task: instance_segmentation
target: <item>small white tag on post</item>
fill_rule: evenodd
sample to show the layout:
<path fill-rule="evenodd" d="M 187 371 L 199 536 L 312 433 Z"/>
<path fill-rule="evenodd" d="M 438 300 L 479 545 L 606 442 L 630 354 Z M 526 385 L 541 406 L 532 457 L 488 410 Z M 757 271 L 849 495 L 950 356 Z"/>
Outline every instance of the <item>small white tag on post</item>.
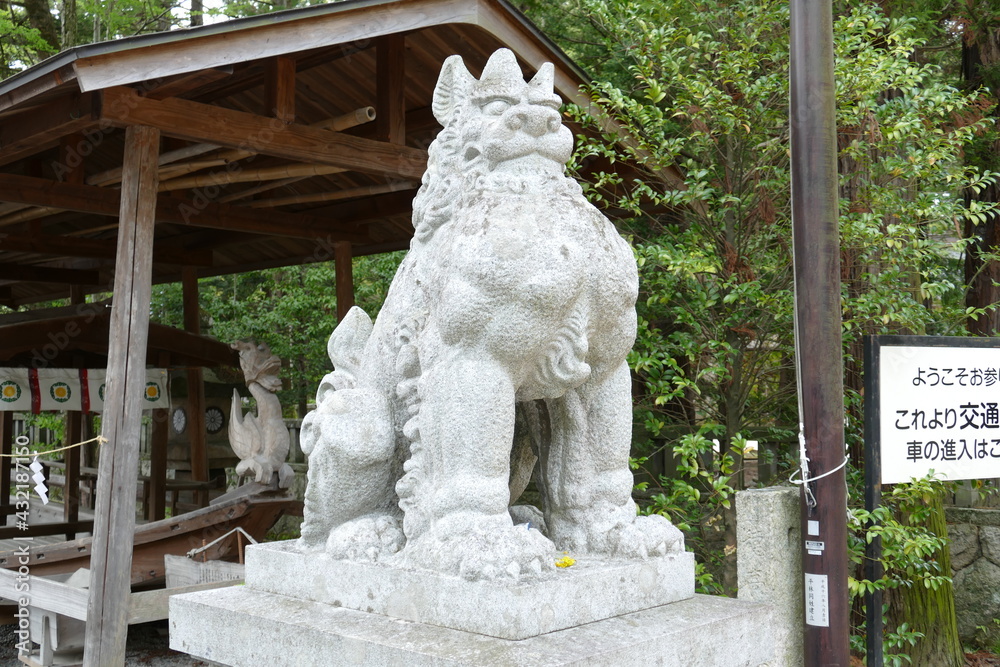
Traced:
<path fill-rule="evenodd" d="M 829 627 L 829 607 L 828 576 L 824 575 L 805 573 L 805 609 L 806 617 L 805 621 L 807 625 L 819 627 Z"/>

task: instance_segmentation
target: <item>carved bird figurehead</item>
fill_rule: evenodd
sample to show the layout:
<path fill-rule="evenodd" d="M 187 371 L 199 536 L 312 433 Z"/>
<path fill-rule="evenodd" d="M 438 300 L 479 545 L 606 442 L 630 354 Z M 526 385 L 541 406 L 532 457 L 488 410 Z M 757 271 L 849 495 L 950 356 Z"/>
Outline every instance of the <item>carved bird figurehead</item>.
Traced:
<path fill-rule="evenodd" d="M 265 343 L 256 344 L 252 341 L 240 341 L 231 344 L 231 348 L 238 351 L 241 365 L 247 386 L 256 383 L 272 393 L 282 389 L 282 380 L 278 377 L 281 367 L 281 361 L 279 357 L 271 353 L 269 346 Z"/>

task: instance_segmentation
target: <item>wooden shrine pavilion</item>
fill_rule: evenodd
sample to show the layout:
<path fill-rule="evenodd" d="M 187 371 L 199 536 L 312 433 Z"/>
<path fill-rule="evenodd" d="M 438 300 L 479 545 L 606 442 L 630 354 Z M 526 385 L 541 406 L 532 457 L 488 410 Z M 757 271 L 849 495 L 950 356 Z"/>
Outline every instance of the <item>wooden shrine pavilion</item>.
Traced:
<path fill-rule="evenodd" d="M 40 346 L 52 345 L 42 363 L 55 368 L 107 368 L 102 445 L 98 473 L 85 664 L 104 666 L 123 663 L 143 384 L 147 366 L 189 367 L 188 384 L 197 399 L 201 367 L 236 364 L 229 346 L 198 335 L 197 280 L 201 277 L 335 259 L 338 309 L 343 313 L 353 304 L 352 257 L 407 248 L 411 234 L 411 203 L 426 165 L 426 148 L 439 129 L 430 111 L 432 94 L 441 64 L 451 54 L 461 54 L 472 72 L 478 74 L 495 48 L 513 49 L 528 77 L 544 62 L 555 63 L 555 89 L 567 102 L 589 103 L 579 90 L 585 76 L 527 20 L 503 0 L 352 0 L 73 48 L 0 83 L 0 303 L 11 308 L 68 297 L 69 307 L 18 312 L 0 321 L 0 367 L 38 367 Z M 185 332 L 148 324 L 151 284 L 180 281 L 184 286 Z M 106 314 L 81 314 L 88 294 L 114 293 Z M 192 475 L 207 481 L 206 452 L 195 436 L 192 443 Z M 9 474 L 0 475 L 0 503 L 8 502 Z M 81 437 L 80 419 L 74 420 L 69 439 Z M 11 440 L 9 417 L 3 421 L 7 452 Z M 162 481 L 154 494 L 162 509 Z"/>

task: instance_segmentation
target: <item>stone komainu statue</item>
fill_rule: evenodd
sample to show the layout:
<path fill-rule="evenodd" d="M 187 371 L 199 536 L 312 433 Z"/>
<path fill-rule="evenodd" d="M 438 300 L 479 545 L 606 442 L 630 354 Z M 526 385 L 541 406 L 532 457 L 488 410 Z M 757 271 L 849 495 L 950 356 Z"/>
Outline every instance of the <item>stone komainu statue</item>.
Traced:
<path fill-rule="evenodd" d="M 561 123 L 550 63 L 525 84 L 513 53 L 504 49 L 494 53 L 478 81 L 455 55 L 445 61 L 434 95 L 433 112 L 444 128 L 430 148 L 428 168 L 414 203 L 415 236 L 375 324 L 357 307 L 346 316 L 329 339 L 328 352 L 335 369 L 322 380 L 315 409 L 303 423 L 303 447 L 310 459 L 301 547 L 341 558 L 389 561 L 476 578 L 523 578 L 552 568 L 557 550 L 615 558 L 646 557 L 683 549 L 681 533 L 661 516 L 637 517 L 628 462 L 631 433 L 630 375 L 624 358 L 635 340 L 638 279 L 632 251 L 610 222 L 588 202 L 564 169 L 572 149 L 572 133 Z M 511 506 L 533 475 L 542 495 L 544 511 Z"/>

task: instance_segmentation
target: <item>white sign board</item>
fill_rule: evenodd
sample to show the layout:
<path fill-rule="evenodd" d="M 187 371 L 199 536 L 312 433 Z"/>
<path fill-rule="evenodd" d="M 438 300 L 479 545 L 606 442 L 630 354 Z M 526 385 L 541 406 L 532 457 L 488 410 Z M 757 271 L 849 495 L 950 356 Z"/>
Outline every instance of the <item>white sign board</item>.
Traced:
<path fill-rule="evenodd" d="M 1000 348 L 966 347 L 931 347 L 884 345 L 880 348 L 878 387 L 880 415 L 881 483 L 901 483 L 933 473 L 936 479 L 961 480 L 1000 477 Z"/>

